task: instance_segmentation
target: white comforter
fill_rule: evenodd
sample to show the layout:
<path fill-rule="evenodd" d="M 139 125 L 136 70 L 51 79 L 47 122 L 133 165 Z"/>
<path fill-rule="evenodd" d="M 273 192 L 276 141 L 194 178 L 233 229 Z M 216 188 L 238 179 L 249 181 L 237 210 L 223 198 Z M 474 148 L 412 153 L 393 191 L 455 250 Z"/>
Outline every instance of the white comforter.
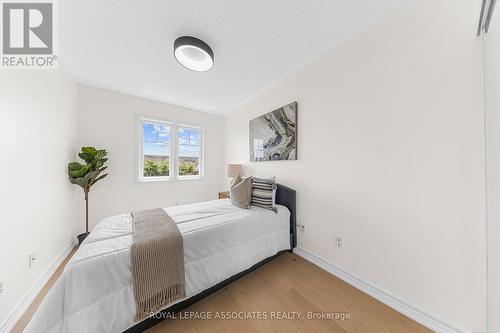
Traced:
<path fill-rule="evenodd" d="M 130 214 L 109 217 L 100 222 L 81 246 L 67 265 L 61 277 L 47 295 L 24 332 L 29 333 L 37 332 L 50 333 L 61 332 L 76 333 L 83 332 L 102 333 L 120 332 L 134 325 L 135 306 L 131 273 L 130 248 L 132 240 L 132 230 Z M 250 267 L 256 263 L 283 250 L 290 248 L 289 227 L 289 212 L 286 207 L 278 206 L 278 214 L 255 206 L 248 210 L 237 208 L 226 199 L 166 208 L 167 212 L 177 224 L 183 236 L 187 297 L 192 296 Z"/>

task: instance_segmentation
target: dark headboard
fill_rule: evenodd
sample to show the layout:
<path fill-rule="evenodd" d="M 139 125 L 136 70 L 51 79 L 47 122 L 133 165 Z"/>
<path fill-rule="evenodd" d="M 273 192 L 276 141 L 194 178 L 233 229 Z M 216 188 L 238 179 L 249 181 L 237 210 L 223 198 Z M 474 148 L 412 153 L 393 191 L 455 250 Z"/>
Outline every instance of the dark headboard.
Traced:
<path fill-rule="evenodd" d="M 296 213 L 296 191 L 281 184 L 277 184 L 276 196 L 275 200 L 276 204 L 285 206 L 289 209 L 290 213 L 290 241 L 292 249 L 296 247 L 297 243 Z"/>

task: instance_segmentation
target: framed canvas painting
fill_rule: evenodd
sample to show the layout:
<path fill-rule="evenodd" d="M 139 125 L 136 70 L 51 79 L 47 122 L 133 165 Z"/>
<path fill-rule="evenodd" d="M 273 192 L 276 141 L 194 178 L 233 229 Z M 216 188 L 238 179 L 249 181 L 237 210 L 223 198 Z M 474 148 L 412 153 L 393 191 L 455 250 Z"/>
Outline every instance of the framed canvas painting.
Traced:
<path fill-rule="evenodd" d="M 294 160 L 297 160 L 297 102 L 294 102 L 254 119 L 250 121 L 249 127 L 250 139 L 250 161 Z"/>

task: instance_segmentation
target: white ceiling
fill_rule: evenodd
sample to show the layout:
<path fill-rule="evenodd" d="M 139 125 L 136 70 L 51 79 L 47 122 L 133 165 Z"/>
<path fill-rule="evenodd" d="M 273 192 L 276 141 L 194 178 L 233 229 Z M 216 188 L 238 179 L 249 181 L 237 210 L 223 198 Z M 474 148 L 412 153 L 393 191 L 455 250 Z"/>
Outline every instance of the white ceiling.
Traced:
<path fill-rule="evenodd" d="M 146 0 L 68 0 L 59 2 L 59 27 L 60 53 L 64 62 L 78 81 L 86 84 L 153 99 L 212 113 L 221 114 L 229 112 L 273 82 L 329 50 L 357 32 L 362 31 L 406 0 Z M 191 35 L 202 39 L 212 47 L 215 57 L 215 66 L 211 71 L 199 73 L 188 70 L 177 63 L 173 56 L 173 41 L 181 35 Z"/>

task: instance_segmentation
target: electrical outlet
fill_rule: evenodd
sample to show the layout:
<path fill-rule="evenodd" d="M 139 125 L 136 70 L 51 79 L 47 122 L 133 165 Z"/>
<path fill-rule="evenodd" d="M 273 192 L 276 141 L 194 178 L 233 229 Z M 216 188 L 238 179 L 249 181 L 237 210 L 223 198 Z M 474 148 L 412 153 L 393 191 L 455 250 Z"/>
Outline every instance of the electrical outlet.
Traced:
<path fill-rule="evenodd" d="M 343 237 L 339 236 L 337 236 L 336 239 L 336 247 L 340 249 L 344 248 L 343 247 Z"/>
<path fill-rule="evenodd" d="M 305 232 L 305 226 L 301 224 L 297 224 L 297 228 L 300 230 L 298 231 Z"/>
<path fill-rule="evenodd" d="M 35 254 L 36 253 L 30 253 L 29 256 L 29 268 L 31 268 L 35 265 L 37 258 Z"/>

